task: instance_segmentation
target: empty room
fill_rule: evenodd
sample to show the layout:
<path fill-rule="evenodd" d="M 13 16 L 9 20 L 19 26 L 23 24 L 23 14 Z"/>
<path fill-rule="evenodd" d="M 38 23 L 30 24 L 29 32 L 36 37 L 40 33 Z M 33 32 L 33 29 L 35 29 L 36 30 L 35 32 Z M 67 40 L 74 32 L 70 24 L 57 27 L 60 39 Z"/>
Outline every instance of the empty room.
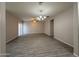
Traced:
<path fill-rule="evenodd" d="M 1 45 L 2 49 L 0 53 L 2 53 L 2 56 L 4 56 L 6 52 L 6 57 L 75 57 L 79 55 L 79 48 L 78 43 L 79 45 L 78 38 L 78 27 L 77 29 L 78 22 L 77 24 L 78 20 L 77 17 L 78 17 L 77 13 L 78 13 L 77 9 L 78 7 L 78 3 L 76 2 L 8 2 L 4 3 L 0 3 L 1 4 L 0 8 L 2 8 L 0 14 L 4 15 L 5 13 L 5 23 L 6 25 L 2 27 L 1 28 L 2 31 L 0 31 L 1 33 L 3 32 L 3 34 L 1 34 L 0 35 L 4 35 L 5 37 L 3 38 L 2 36 L 2 38 L 6 40 L 2 40 L 0 44 L 4 44 L 3 46 Z M 5 26 L 5 30 L 3 30 L 2 29 L 4 29 Z M 0 23 L 0 24 L 5 25 L 1 23 Z M 4 17 L 1 18 L 4 19 Z M 4 51 L 5 49 L 5 53 Z"/>

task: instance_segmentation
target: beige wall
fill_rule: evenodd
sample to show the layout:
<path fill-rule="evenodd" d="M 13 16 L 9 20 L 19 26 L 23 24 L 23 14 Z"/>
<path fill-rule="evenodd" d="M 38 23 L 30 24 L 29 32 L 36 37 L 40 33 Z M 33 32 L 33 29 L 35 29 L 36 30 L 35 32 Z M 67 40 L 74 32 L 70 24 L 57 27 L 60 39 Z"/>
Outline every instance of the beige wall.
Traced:
<path fill-rule="evenodd" d="M 6 20 L 5 17 L 6 19 L 5 14 L 5 3 L 4 2 L 0 2 L 0 56 L 5 56 L 6 54 Z"/>
<path fill-rule="evenodd" d="M 59 40 L 71 46 L 73 46 L 73 8 L 71 8 L 61 13 L 56 16 L 55 15 L 54 22 L 54 37 Z"/>
<path fill-rule="evenodd" d="M 7 43 L 8 42 L 14 39 L 18 36 L 18 18 L 17 18 L 13 15 L 11 13 L 7 12 L 6 15 L 6 26 L 7 30 L 6 28 L 7 34 L 6 32 L 7 37 L 6 35 L 7 39 Z"/>
<path fill-rule="evenodd" d="M 23 28 L 23 33 L 26 34 L 39 33 L 44 33 L 44 26 L 43 22 L 37 22 L 35 23 L 31 21 L 25 21 L 23 24 L 24 30 Z"/>
<path fill-rule="evenodd" d="M 44 33 L 48 35 L 50 35 L 50 20 L 46 20 L 44 24 L 45 28 L 43 29 L 45 30 Z"/>

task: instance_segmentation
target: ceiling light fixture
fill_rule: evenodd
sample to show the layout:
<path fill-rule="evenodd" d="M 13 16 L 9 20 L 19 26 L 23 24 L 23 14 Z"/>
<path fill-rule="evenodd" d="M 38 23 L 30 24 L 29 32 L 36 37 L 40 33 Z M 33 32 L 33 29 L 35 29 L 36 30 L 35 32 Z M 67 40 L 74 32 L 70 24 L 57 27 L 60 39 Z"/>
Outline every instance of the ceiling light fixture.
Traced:
<path fill-rule="evenodd" d="M 46 19 L 47 17 L 48 16 L 43 16 L 43 10 L 42 9 L 40 10 L 39 11 L 41 15 L 37 17 L 33 17 L 34 22 L 37 21 L 42 21 Z M 39 5 L 42 6 L 43 2 L 39 2 Z"/>
<path fill-rule="evenodd" d="M 37 20 L 41 21 L 47 18 L 46 16 L 39 16 L 38 15 Z"/>
<path fill-rule="evenodd" d="M 37 17 L 36 16 L 37 20 L 41 21 L 47 18 L 46 16 L 42 16 L 43 10 L 40 10 L 41 15 Z"/>

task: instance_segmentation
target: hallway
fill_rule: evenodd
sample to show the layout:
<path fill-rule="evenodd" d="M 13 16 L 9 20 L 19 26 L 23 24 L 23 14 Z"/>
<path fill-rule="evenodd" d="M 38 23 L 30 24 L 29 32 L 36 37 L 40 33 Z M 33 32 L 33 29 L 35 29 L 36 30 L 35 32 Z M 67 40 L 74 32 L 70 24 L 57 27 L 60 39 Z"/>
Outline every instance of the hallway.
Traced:
<path fill-rule="evenodd" d="M 75 55 L 72 55 L 72 51 L 73 52 L 71 47 L 69 47 L 69 46 L 64 44 L 53 38 L 53 39 L 48 36 L 44 34 L 30 34 L 32 35 L 27 35 L 19 38 L 7 44 L 7 52 L 9 55 L 7 56 L 13 57 L 17 57 L 15 56 L 20 57 L 71 57 Z"/>
<path fill-rule="evenodd" d="M 79 25 L 78 12 L 79 3 L 77 2 L 0 2 L 0 57 L 74 57 L 72 56 L 77 57 L 79 56 L 79 27 L 78 29 Z"/>

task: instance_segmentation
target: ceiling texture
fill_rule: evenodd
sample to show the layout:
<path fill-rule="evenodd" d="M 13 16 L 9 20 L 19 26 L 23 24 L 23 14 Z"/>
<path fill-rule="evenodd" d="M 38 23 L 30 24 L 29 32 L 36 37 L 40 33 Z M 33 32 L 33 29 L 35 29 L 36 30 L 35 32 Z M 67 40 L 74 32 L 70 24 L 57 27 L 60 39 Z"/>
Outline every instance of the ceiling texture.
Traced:
<path fill-rule="evenodd" d="M 44 16 L 50 16 L 48 17 L 53 16 L 54 16 L 63 11 L 71 7 L 72 7 L 73 3 L 74 2 L 7 2 L 6 5 L 7 11 L 8 11 L 21 18 L 22 20 L 27 21 L 31 20 L 31 17 L 36 17 L 41 15 Z"/>

